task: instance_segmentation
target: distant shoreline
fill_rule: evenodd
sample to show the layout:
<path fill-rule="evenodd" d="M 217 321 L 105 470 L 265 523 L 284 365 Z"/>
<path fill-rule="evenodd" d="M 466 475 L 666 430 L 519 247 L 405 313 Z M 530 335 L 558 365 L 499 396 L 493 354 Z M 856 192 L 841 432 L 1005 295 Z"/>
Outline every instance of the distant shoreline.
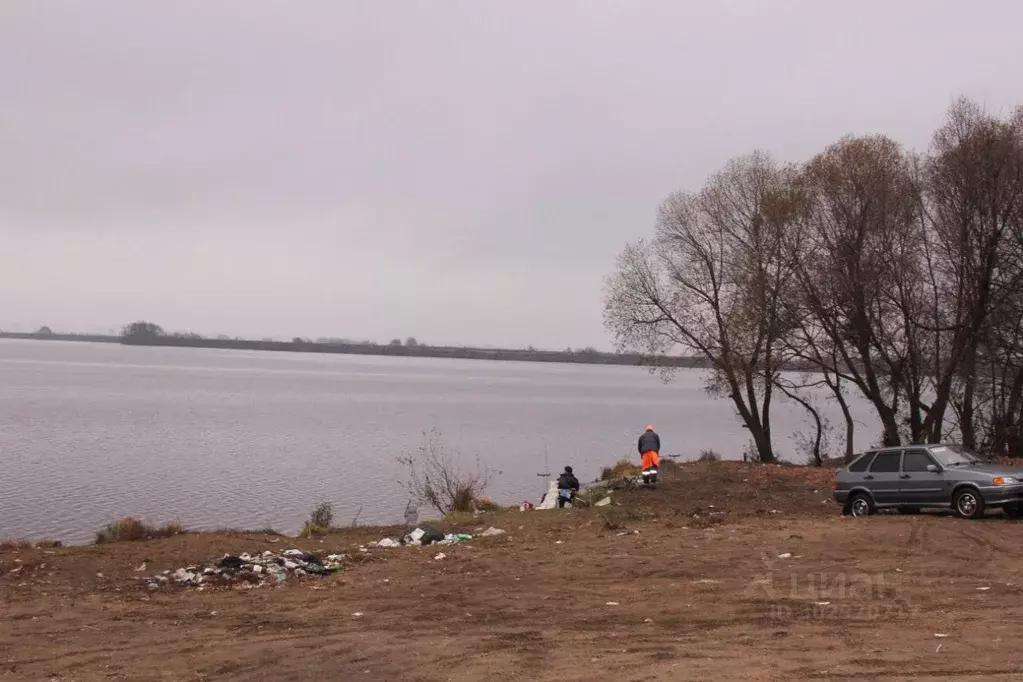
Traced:
<path fill-rule="evenodd" d="M 172 347 L 240 350 L 403 357 L 417 357 L 501 361 L 686 368 L 706 369 L 711 365 L 700 357 L 650 357 L 633 354 L 600 352 L 589 349 L 574 351 L 551 351 L 531 349 L 497 349 L 449 346 L 407 345 L 305 341 L 275 341 L 211 338 L 172 335 L 128 340 L 121 336 L 59 333 L 30 333 L 0 332 L 0 339 L 72 342 L 107 343 L 135 346 Z"/>

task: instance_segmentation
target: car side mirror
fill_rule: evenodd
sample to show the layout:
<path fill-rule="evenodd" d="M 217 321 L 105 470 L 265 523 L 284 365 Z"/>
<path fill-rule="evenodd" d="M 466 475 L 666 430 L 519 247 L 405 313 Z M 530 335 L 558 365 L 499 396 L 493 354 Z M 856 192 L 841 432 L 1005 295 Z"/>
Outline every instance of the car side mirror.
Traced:
<path fill-rule="evenodd" d="M 936 473 L 940 472 L 940 468 L 936 465 L 932 464 L 928 464 L 930 465 L 927 465 L 927 471 L 932 473 Z"/>

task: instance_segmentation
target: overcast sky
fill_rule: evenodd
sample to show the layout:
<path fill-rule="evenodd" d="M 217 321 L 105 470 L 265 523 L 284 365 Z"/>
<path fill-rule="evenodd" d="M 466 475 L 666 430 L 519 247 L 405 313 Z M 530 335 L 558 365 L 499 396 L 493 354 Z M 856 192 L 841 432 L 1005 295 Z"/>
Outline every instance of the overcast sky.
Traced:
<path fill-rule="evenodd" d="M 695 188 L 730 157 L 761 147 L 791 161 L 805 158 L 846 133 L 886 132 L 912 147 L 923 148 L 954 96 L 966 94 L 1001 112 L 1023 101 L 1023 4 L 1017 0 L 916 0 L 843 2 L 787 0 L 374 1 L 198 0 L 173 2 L 4 0 L 0 10 L 0 327 L 26 330 L 45 324 L 59 330 L 103 331 L 143 317 L 170 329 L 260 337 L 333 336 L 382 340 L 415 334 L 423 342 L 555 347 L 608 344 L 601 317 L 601 285 L 625 243 L 651 233 L 657 205 L 672 189 Z"/>

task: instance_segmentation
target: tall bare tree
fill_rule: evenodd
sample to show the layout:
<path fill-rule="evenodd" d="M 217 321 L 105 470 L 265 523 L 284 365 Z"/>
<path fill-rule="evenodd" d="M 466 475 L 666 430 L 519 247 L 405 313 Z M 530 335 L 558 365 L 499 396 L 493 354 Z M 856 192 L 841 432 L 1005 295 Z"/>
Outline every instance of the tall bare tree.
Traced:
<path fill-rule="evenodd" d="M 915 257 L 913 236 L 920 232 L 918 191 L 911 161 L 898 144 L 883 136 L 842 139 L 809 162 L 801 178 L 808 200 L 797 247 L 799 291 L 797 308 L 804 311 L 803 343 L 813 351 L 803 357 L 856 386 L 873 405 L 883 426 L 885 444 L 900 443 L 900 412 L 905 394 L 906 367 L 918 352 L 910 320 L 916 313 L 920 272 Z"/>
<path fill-rule="evenodd" d="M 658 355 L 676 352 L 694 352 L 708 359 L 715 370 L 706 389 L 731 399 L 745 427 L 749 429 L 759 458 L 767 462 L 776 460 L 771 437 L 771 407 L 776 377 L 785 363 L 786 338 L 795 324 L 784 301 L 795 283 L 792 254 L 787 246 L 801 199 L 792 169 L 779 167 L 767 154 L 756 153 L 731 161 L 696 194 L 680 192 L 670 196 L 660 208 L 655 238 L 629 245 L 619 258 L 617 272 L 608 279 L 605 295 L 605 323 L 620 348 Z"/>
<path fill-rule="evenodd" d="M 934 443 L 942 439 L 951 401 L 958 400 L 959 427 L 964 444 L 974 448 L 977 442 L 975 419 L 981 355 L 992 340 L 992 326 L 998 316 L 1007 310 L 1023 281 L 1023 251 L 1019 238 L 1023 199 L 1023 114 L 1006 121 L 985 113 L 975 102 L 961 98 L 950 108 L 944 125 L 936 132 L 926 174 L 925 202 L 937 276 L 938 295 L 943 303 L 940 325 L 948 337 L 937 358 L 934 377 L 934 399 L 923 425 L 926 437 Z"/>

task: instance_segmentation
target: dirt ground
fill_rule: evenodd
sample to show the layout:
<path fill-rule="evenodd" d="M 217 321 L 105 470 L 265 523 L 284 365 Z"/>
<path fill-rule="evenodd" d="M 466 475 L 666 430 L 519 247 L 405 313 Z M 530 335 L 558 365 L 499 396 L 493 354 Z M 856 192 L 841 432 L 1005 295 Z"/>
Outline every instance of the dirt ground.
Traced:
<path fill-rule="evenodd" d="M 672 468 L 658 490 L 616 494 L 618 505 L 599 509 L 490 513 L 463 528 L 501 527 L 507 534 L 450 547 L 408 547 L 358 552 L 358 544 L 384 536 L 380 529 L 360 529 L 320 540 L 302 541 L 256 534 L 200 534 L 142 543 L 0 552 L 0 680 L 731 680 L 1023 680 L 1023 659 L 1017 650 L 1023 601 L 1023 525 L 997 517 L 973 522 L 932 515 L 843 518 L 830 500 L 829 473 L 720 463 Z M 216 559 L 223 554 L 288 547 L 354 554 L 361 558 L 341 574 L 249 590 L 141 589 L 134 568 L 145 561 L 150 572 Z"/>

